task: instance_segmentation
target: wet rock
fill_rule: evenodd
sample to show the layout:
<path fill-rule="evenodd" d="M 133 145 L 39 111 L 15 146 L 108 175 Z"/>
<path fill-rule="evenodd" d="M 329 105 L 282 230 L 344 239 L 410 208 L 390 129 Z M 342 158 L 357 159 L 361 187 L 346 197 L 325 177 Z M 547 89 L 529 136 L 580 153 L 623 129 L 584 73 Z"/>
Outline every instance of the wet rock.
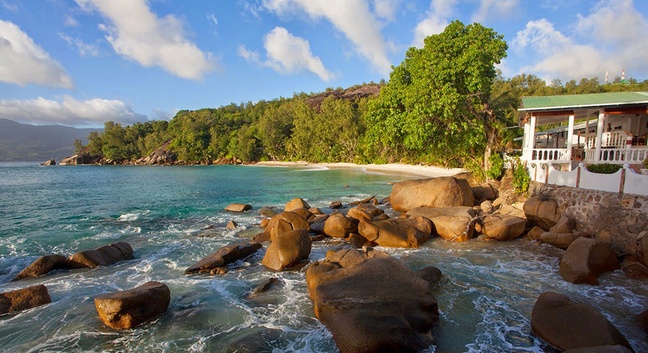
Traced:
<path fill-rule="evenodd" d="M 627 256 L 629 257 L 624 258 L 621 264 L 621 270 L 625 273 L 626 277 L 633 279 L 648 279 L 648 267 L 642 264 L 635 258 L 631 256 Z"/>
<path fill-rule="evenodd" d="M 53 159 L 49 159 L 51 160 L 48 160 L 44 162 L 40 163 L 40 165 L 45 166 L 54 166 L 56 165 L 56 161 Z"/>
<path fill-rule="evenodd" d="M 103 246 L 93 250 L 87 250 L 73 254 L 69 259 L 74 265 L 80 268 L 87 267 L 108 266 L 123 260 L 133 259 L 133 250 L 129 243 L 123 242 L 119 242 L 109 245 Z"/>
<path fill-rule="evenodd" d="M 51 303 L 51 299 L 47 289 L 44 285 L 37 285 L 11 291 L 0 293 L 0 315 L 8 313 L 20 311 Z"/>
<path fill-rule="evenodd" d="M 433 224 L 437 234 L 447 240 L 460 242 L 467 241 L 473 236 L 475 228 L 474 220 L 475 213 L 472 207 L 462 206 L 457 207 L 443 207 L 439 208 L 423 207 L 418 207 L 411 210 L 405 214 L 409 217 L 423 217 L 430 220 Z"/>
<path fill-rule="evenodd" d="M 343 207 L 342 203 L 339 201 L 334 201 L 330 203 L 329 208 L 334 209 L 338 209 Z"/>
<path fill-rule="evenodd" d="M 263 293 L 268 291 L 269 290 L 279 282 L 279 279 L 275 277 L 271 277 L 256 287 L 247 295 L 247 299 L 251 300 L 255 298 Z"/>
<path fill-rule="evenodd" d="M 95 298 L 94 300 L 97 311 L 101 320 L 108 326 L 115 329 L 122 329 L 133 328 L 159 316 L 166 311 L 170 302 L 170 290 L 165 284 L 151 281 L 132 289 L 104 295 Z"/>
<path fill-rule="evenodd" d="M 271 240 L 279 234 L 285 232 L 289 232 L 295 230 L 301 229 L 305 230 L 309 230 L 310 228 L 308 221 L 303 218 L 296 213 L 287 211 L 278 214 L 273 217 L 264 231 L 265 236 Z"/>
<path fill-rule="evenodd" d="M 560 260 L 559 269 L 559 274 L 566 280 L 572 283 L 578 284 L 583 283 L 594 285 L 598 285 L 598 276 L 602 273 L 615 270 L 619 268 L 619 262 L 614 251 L 604 244 L 597 244 L 595 240 L 589 238 L 581 237 L 573 242 L 565 252 Z"/>
<path fill-rule="evenodd" d="M 417 207 L 443 207 L 466 206 L 473 207 L 475 202 L 472 189 L 465 179 L 458 179 L 454 177 L 439 177 L 435 178 L 402 181 L 394 184 L 390 197 L 390 201 L 394 210 L 401 211 L 408 211 Z"/>
<path fill-rule="evenodd" d="M 349 244 L 355 248 L 361 248 L 367 244 L 369 243 L 368 240 L 359 234 L 354 233 L 349 236 L 347 240 L 348 240 Z"/>
<path fill-rule="evenodd" d="M 73 266 L 65 256 L 60 255 L 56 254 L 46 255 L 39 258 L 32 263 L 20 272 L 13 280 L 20 280 L 20 279 L 37 277 L 48 273 L 55 270 L 62 269 L 69 269 Z"/>
<path fill-rule="evenodd" d="M 248 204 L 234 203 L 225 207 L 225 210 L 231 212 L 244 212 L 249 210 L 252 209 L 252 206 Z"/>
<path fill-rule="evenodd" d="M 544 232 L 540 235 L 539 240 L 543 242 L 554 246 L 563 249 L 567 249 L 571 243 L 582 236 L 581 234 L 577 233 L 560 233 Z"/>
<path fill-rule="evenodd" d="M 551 229 L 560 220 L 561 216 L 556 201 L 550 199 L 546 199 L 540 196 L 535 196 L 528 199 L 524 204 L 523 209 L 527 219 L 531 221 L 534 224 L 546 230 Z"/>
<path fill-rule="evenodd" d="M 638 322 L 646 333 L 647 335 L 648 333 L 648 309 L 646 309 L 636 317 Z"/>
<path fill-rule="evenodd" d="M 311 207 L 311 208 L 307 210 L 314 216 L 319 216 L 324 215 L 324 214 L 320 208 L 315 207 Z"/>
<path fill-rule="evenodd" d="M 342 353 L 353 352 L 417 352 L 434 344 L 433 330 L 439 318 L 437 302 L 428 287 L 428 283 L 416 275 L 398 260 L 386 254 L 372 250 L 366 252 L 348 249 L 329 254 L 326 259 L 310 266 L 307 271 L 306 278 L 309 294 L 313 300 L 314 311 L 319 320 L 330 330 L 337 346 Z"/>
<path fill-rule="evenodd" d="M 300 198 L 295 198 L 285 204 L 284 211 L 293 211 L 299 209 L 308 209 L 312 207 L 304 200 Z"/>
<path fill-rule="evenodd" d="M 405 219 L 401 218 L 395 219 L 379 220 L 368 222 L 364 221 L 360 221 L 358 228 L 359 234 L 369 241 L 371 241 L 379 245 L 389 247 L 412 248 L 416 248 L 429 240 L 432 230 L 432 224 L 428 219 L 421 217 L 414 217 Z"/>
<path fill-rule="evenodd" d="M 358 233 L 358 228 L 357 223 L 353 222 L 353 219 L 349 218 L 344 215 L 340 213 L 334 213 L 328 217 L 324 223 L 324 234 L 336 238 L 344 238 L 348 237 L 352 233 Z"/>
<path fill-rule="evenodd" d="M 539 240 L 542 233 L 545 233 L 545 230 L 537 226 L 534 226 L 532 229 L 527 232 L 527 237 L 531 240 Z"/>
<path fill-rule="evenodd" d="M 234 221 L 229 221 L 226 226 L 227 229 L 232 230 L 236 229 L 238 226 L 238 224 Z"/>
<path fill-rule="evenodd" d="M 524 219 L 512 216 L 494 215 L 484 217 L 481 232 L 488 239 L 492 239 L 502 241 L 506 241 L 514 239 L 524 234 L 526 222 L 526 220 Z"/>
<path fill-rule="evenodd" d="M 632 351 L 625 347 L 620 345 L 607 345 L 609 346 L 588 347 L 576 348 L 563 351 L 563 353 L 632 353 Z"/>
<path fill-rule="evenodd" d="M 433 288 L 436 284 L 440 282 L 443 276 L 441 270 L 433 266 L 429 266 L 421 269 L 415 272 L 415 274 L 427 282 L 429 288 Z"/>
<path fill-rule="evenodd" d="M 230 344 L 227 350 L 228 353 L 272 353 L 276 349 L 280 350 L 285 348 L 285 343 L 281 342 L 281 338 L 284 333 L 279 329 L 255 329 L 251 328 L 244 331 L 246 334 L 242 337 L 236 340 Z"/>
<path fill-rule="evenodd" d="M 221 248 L 216 252 L 205 257 L 195 264 L 185 270 L 185 274 L 202 273 L 211 273 L 215 270 L 220 272 L 220 268 L 227 266 L 229 264 L 245 258 L 253 254 L 263 246 L 257 242 L 249 242 L 247 243 L 240 243 L 228 245 Z"/>
<path fill-rule="evenodd" d="M 632 350 L 626 338 L 600 313 L 589 305 L 572 301 L 567 296 L 552 292 L 545 292 L 539 296 L 532 311 L 531 322 L 532 331 L 546 342 L 562 350 L 567 350 L 576 348 L 593 347 L 612 345 L 620 345 Z"/>
<path fill-rule="evenodd" d="M 308 221 L 309 220 L 314 218 L 314 214 L 307 209 L 303 208 L 299 208 L 292 211 L 290 212 L 293 212 L 297 214 L 304 219 Z"/>
<path fill-rule="evenodd" d="M 378 201 L 375 196 L 371 196 L 364 199 L 356 201 L 350 202 L 349 205 L 353 206 L 357 206 L 364 203 L 365 204 L 378 204 Z"/>
<path fill-rule="evenodd" d="M 307 231 L 303 229 L 299 229 L 286 232 L 282 232 L 272 238 L 272 242 L 268 247 L 265 255 L 262 261 L 263 265 L 275 271 L 282 271 L 296 265 L 301 261 L 307 259 L 310 254 L 311 248 L 311 240 Z"/>
<path fill-rule="evenodd" d="M 374 218 L 369 212 L 362 210 L 358 208 L 351 208 L 350 210 L 349 208 L 347 215 L 348 217 L 356 220 L 357 221 L 363 220 L 366 221 L 370 221 L 374 219 Z"/>
<path fill-rule="evenodd" d="M 259 210 L 259 214 L 265 217 L 269 217 L 270 218 L 276 215 L 277 214 L 276 210 L 270 207 L 264 206 Z"/>
<path fill-rule="evenodd" d="M 60 161 L 59 165 L 77 165 L 90 164 L 94 161 L 89 155 L 83 154 L 78 154 L 65 158 Z"/>
<path fill-rule="evenodd" d="M 265 218 L 260 221 L 259 226 L 260 228 L 265 229 L 268 225 L 270 223 L 270 219 L 269 218 Z"/>
<path fill-rule="evenodd" d="M 565 216 L 561 216 L 559 220 L 554 226 L 549 229 L 550 232 L 557 233 L 572 233 L 575 229 L 575 223 L 574 219 L 571 219 Z"/>

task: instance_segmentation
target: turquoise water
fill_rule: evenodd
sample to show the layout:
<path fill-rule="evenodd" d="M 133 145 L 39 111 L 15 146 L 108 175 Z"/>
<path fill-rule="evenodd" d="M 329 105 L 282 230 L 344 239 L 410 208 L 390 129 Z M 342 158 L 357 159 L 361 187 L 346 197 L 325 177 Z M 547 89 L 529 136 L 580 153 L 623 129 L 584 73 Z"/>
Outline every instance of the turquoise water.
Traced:
<path fill-rule="evenodd" d="M 301 197 L 326 211 L 331 201 L 340 200 L 345 203 L 370 196 L 387 197 L 392 187 L 388 183 L 409 177 L 401 175 L 388 175 L 343 169 L 234 166 L 162 167 L 92 166 L 44 167 L 23 163 L 0 163 L 0 292 L 42 283 L 48 287 L 53 303 L 38 308 L 0 317 L 0 351 L 13 352 L 227 352 L 233 341 L 265 339 L 267 352 L 337 352 L 329 332 L 314 316 L 302 272 L 269 273 L 260 263 L 264 250 L 237 265 L 222 277 L 183 276 L 184 269 L 222 246 L 248 238 L 260 231 L 258 209 L 264 206 L 281 207 L 292 198 Z M 561 251 L 522 240 L 504 243 L 474 241 L 460 244 L 434 239 L 417 250 L 383 249 L 415 269 L 432 264 L 442 270 L 445 277 L 435 290 L 441 313 L 441 322 L 436 333 L 438 345 L 429 352 L 536 352 L 553 351 L 530 332 L 529 316 L 537 295 L 550 289 L 596 306 L 627 336 L 637 352 L 648 351 L 648 339 L 631 317 L 645 309 L 648 283 L 626 279 L 620 271 L 604 275 L 598 287 L 572 285 L 562 280 L 556 271 Z M 97 316 L 93 300 L 98 295 L 132 288 L 152 279 L 169 285 L 172 297 L 169 310 L 159 318 L 134 330 L 116 331 L 104 326 Z M 56 253 L 66 255 L 118 241 L 128 241 L 135 249 L 135 259 L 108 267 L 54 273 L 37 279 L 9 282 L 19 271 L 43 254 Z M 252 301 L 245 296 L 257 285 L 271 277 L 280 278 L 279 285 Z M 310 260 L 323 259 L 326 250 L 343 246 L 334 240 L 315 243 Z M 255 209 L 243 214 L 224 213 L 223 208 L 233 202 L 250 203 Z M 230 231 L 225 226 L 232 219 L 240 226 Z"/>

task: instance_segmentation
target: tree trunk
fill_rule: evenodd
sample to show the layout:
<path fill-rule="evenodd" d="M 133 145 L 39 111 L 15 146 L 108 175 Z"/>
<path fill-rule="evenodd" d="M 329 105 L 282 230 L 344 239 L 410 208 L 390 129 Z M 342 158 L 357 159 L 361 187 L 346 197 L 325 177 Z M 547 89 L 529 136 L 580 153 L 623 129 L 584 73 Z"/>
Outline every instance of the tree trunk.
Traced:
<path fill-rule="evenodd" d="M 495 146 L 497 139 L 496 130 L 493 128 L 488 128 L 486 132 L 487 134 L 487 139 L 485 148 L 484 159 L 484 170 L 486 171 L 491 167 L 489 159 L 492 154 L 493 150 L 494 145 Z"/>

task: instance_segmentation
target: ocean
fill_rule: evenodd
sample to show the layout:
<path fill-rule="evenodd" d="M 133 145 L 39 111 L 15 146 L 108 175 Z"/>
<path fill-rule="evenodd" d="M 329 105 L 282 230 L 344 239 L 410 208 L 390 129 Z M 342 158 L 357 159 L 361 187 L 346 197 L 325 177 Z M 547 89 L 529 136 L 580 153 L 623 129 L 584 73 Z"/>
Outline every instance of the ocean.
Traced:
<path fill-rule="evenodd" d="M 328 204 L 337 200 L 347 203 L 375 195 L 379 199 L 389 196 L 392 182 L 414 177 L 405 175 L 371 173 L 358 169 L 329 169 L 321 167 L 201 166 L 146 167 L 142 166 L 66 166 L 44 167 L 29 163 L 0 163 L 0 293 L 36 284 L 46 284 L 53 303 L 18 313 L 0 316 L 0 352 L 234 352 L 237 342 L 264 342 L 257 352 L 338 352 L 329 332 L 316 318 L 306 288 L 304 271 L 273 273 L 260 264 L 265 249 L 234 265 L 227 274 L 214 276 L 184 276 L 183 270 L 220 247 L 249 238 L 260 231 L 258 210 L 265 205 L 282 209 L 284 203 L 298 196 L 329 213 Z M 418 249 L 382 249 L 414 269 L 432 265 L 442 270 L 444 277 L 434 290 L 442 317 L 435 335 L 438 343 L 427 352 L 558 352 L 537 338 L 530 330 L 530 314 L 537 297 L 544 291 L 557 291 L 596 307 L 626 336 L 637 352 L 648 352 L 648 338 L 633 318 L 648 307 L 648 282 L 627 279 L 620 270 L 600 276 L 601 286 L 575 285 L 562 280 L 557 271 L 561 250 L 545 245 L 535 244 L 523 239 L 507 242 L 472 241 L 454 244 L 436 237 Z M 134 329 L 115 331 L 100 322 L 93 301 L 96 296 L 135 287 L 149 281 L 161 281 L 171 288 L 171 302 L 167 312 L 155 320 Z M 107 267 L 55 272 L 40 278 L 10 282 L 15 275 L 40 256 L 53 253 L 67 255 L 124 240 L 132 245 L 136 258 Z M 323 259 L 327 250 L 344 246 L 337 240 L 314 242 L 310 261 Z M 271 277 L 279 278 L 277 286 L 253 299 L 247 299 L 248 292 Z M 250 203 L 254 209 L 240 215 L 222 210 L 230 203 Z M 235 230 L 225 228 L 230 219 L 239 224 Z"/>

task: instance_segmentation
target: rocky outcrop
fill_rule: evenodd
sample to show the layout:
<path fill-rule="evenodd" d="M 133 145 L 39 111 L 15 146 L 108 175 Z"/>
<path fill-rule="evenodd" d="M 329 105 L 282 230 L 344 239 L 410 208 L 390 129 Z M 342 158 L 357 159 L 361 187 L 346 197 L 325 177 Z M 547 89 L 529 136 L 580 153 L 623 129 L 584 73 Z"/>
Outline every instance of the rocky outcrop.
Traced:
<path fill-rule="evenodd" d="M 540 241 L 554 246 L 563 249 L 567 249 L 571 244 L 575 240 L 582 236 L 582 234 L 576 233 L 562 233 L 544 232 L 540 234 L 539 239 Z"/>
<path fill-rule="evenodd" d="M 545 292 L 539 296 L 532 311 L 531 322 L 532 331 L 546 342 L 562 350 L 566 350 L 578 348 L 614 345 L 620 345 L 632 350 L 632 348 L 626 339 L 604 316 L 589 305 L 572 301 L 567 296 L 552 292 Z"/>
<path fill-rule="evenodd" d="M 610 345 L 606 346 L 588 347 L 576 348 L 563 351 L 563 353 L 632 353 L 632 351 L 625 347 L 620 345 Z"/>
<path fill-rule="evenodd" d="M 582 237 L 575 240 L 568 248 L 563 255 L 560 261 L 559 270 L 560 275 L 566 280 L 572 283 L 578 284 L 583 283 L 594 285 L 599 285 L 598 276 L 602 273 L 615 270 L 620 267 L 619 262 L 614 251 L 604 244 L 597 244 L 595 240 L 588 238 Z"/>
<path fill-rule="evenodd" d="M 428 219 L 421 217 L 415 217 L 406 219 L 400 218 L 396 219 L 378 220 L 369 222 L 365 221 L 360 221 L 358 228 L 359 234 L 367 240 L 379 245 L 389 247 L 412 248 L 416 248 L 429 240 L 432 230 L 432 224 Z"/>
<path fill-rule="evenodd" d="M 152 165 L 170 165 L 174 163 L 177 158 L 176 154 L 169 149 L 170 142 L 167 142 L 152 152 L 149 156 L 138 159 L 135 163 L 137 164 Z"/>
<path fill-rule="evenodd" d="M 307 259 L 310 254 L 311 248 L 311 239 L 308 232 L 303 229 L 298 229 L 279 233 L 271 238 L 271 242 L 261 263 L 266 267 L 276 271 L 282 271 L 296 265 L 303 260 Z"/>
<path fill-rule="evenodd" d="M 300 198 L 295 198 L 285 204 L 284 211 L 293 211 L 299 209 L 308 209 L 312 207 L 304 200 Z"/>
<path fill-rule="evenodd" d="M 220 248 L 218 251 L 207 256 L 185 270 L 185 274 L 202 273 L 216 274 L 217 273 L 224 273 L 223 267 L 225 267 L 229 264 L 245 258 L 253 254 L 263 246 L 259 243 L 254 242 L 250 243 L 243 243 L 233 244 Z"/>
<path fill-rule="evenodd" d="M 98 160 L 92 158 L 88 155 L 84 154 L 78 154 L 62 159 L 59 163 L 59 165 L 80 165 L 96 163 L 97 161 Z"/>
<path fill-rule="evenodd" d="M 506 241 L 514 239 L 524 234 L 526 224 L 526 220 L 515 216 L 495 215 L 489 215 L 485 217 L 481 228 L 481 232 L 485 237 L 487 239 L 502 241 Z"/>
<path fill-rule="evenodd" d="M 393 209 L 400 211 L 407 211 L 419 207 L 437 207 L 474 206 L 474 197 L 473 192 L 468 182 L 464 179 L 459 179 L 452 177 L 440 177 L 434 178 L 402 181 L 394 184 L 389 198 Z"/>
<path fill-rule="evenodd" d="M 294 212 L 286 211 L 278 214 L 273 217 L 265 228 L 262 236 L 255 238 L 255 241 L 270 241 L 279 234 L 282 233 L 300 229 L 309 230 L 310 228 L 309 222 L 296 213 Z"/>
<path fill-rule="evenodd" d="M 524 212 L 528 220 L 529 220 L 534 224 L 546 230 L 550 230 L 560 220 L 561 216 L 559 211 L 557 202 L 553 200 L 540 196 L 535 196 L 528 199 L 525 203 L 523 207 Z"/>
<path fill-rule="evenodd" d="M 487 200 L 489 201 L 493 201 L 497 198 L 498 192 L 493 186 L 487 183 L 485 183 L 478 186 L 473 186 L 472 189 L 473 193 L 476 203 L 480 204 L 482 202 Z"/>
<path fill-rule="evenodd" d="M 20 272 L 13 280 L 18 280 L 26 278 L 32 278 L 41 276 L 55 270 L 64 269 L 69 269 L 74 267 L 70 262 L 69 259 L 64 256 L 56 254 L 46 255 L 39 258 L 32 263 L 27 267 Z"/>
<path fill-rule="evenodd" d="M 352 233 L 358 233 L 358 228 L 357 221 L 354 222 L 354 220 L 340 213 L 334 213 L 327 218 L 324 223 L 323 233 L 331 237 L 338 238 L 346 238 Z"/>
<path fill-rule="evenodd" d="M 70 260 L 74 266 L 81 268 L 86 267 L 108 266 L 120 261 L 134 258 L 133 257 L 133 250 L 129 243 L 123 242 L 119 242 L 109 245 L 103 246 L 93 250 L 88 250 L 76 253 L 70 256 Z"/>
<path fill-rule="evenodd" d="M 51 160 L 48 160 L 44 162 L 40 163 L 40 165 L 45 166 L 54 166 L 56 165 L 56 161 L 53 159 L 49 159 Z"/>
<path fill-rule="evenodd" d="M 244 212 L 249 210 L 252 209 L 252 206 L 248 204 L 234 203 L 225 207 L 225 210 L 231 212 Z"/>
<path fill-rule="evenodd" d="M 104 295 L 95 298 L 94 300 L 97 311 L 101 320 L 108 326 L 115 329 L 126 329 L 135 327 L 157 317 L 166 311 L 170 302 L 170 290 L 165 284 L 151 281 L 132 289 Z"/>
<path fill-rule="evenodd" d="M 313 300 L 314 311 L 319 320 L 329 329 L 337 346 L 342 353 L 353 352 L 416 352 L 429 347 L 435 342 L 432 332 L 439 318 L 437 302 L 428 287 L 429 283 L 416 275 L 399 261 L 384 253 L 372 250 L 362 251 L 349 249 L 328 253 L 326 259 L 310 266 L 307 271 L 306 278 L 309 294 Z"/>
<path fill-rule="evenodd" d="M 20 311 L 51 303 L 51 299 L 47 289 L 44 285 L 37 285 L 11 291 L 0 293 L 0 315 L 3 314 Z"/>
<path fill-rule="evenodd" d="M 406 213 L 407 217 L 423 217 L 430 220 L 433 224 L 437 234 L 447 240 L 461 242 L 467 241 L 473 237 L 474 231 L 474 221 L 475 213 L 472 207 L 462 206 L 456 207 L 433 208 L 429 207 L 418 207 L 411 210 Z"/>

